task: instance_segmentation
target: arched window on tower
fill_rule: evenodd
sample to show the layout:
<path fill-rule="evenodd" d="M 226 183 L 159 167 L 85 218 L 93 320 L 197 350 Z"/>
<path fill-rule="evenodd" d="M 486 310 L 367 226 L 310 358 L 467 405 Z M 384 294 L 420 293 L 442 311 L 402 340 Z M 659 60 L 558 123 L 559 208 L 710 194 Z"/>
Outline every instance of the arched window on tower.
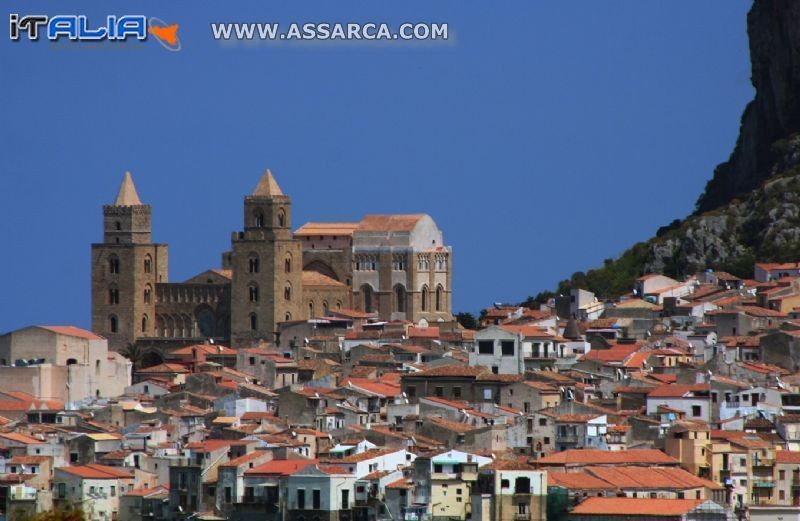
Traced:
<path fill-rule="evenodd" d="M 144 271 L 147 275 L 148 274 L 152 272 L 152 258 L 150 254 L 147 254 L 144 259 Z"/>
<path fill-rule="evenodd" d="M 248 261 L 248 269 L 249 273 L 259 273 L 260 266 L 259 257 L 255 254 L 250 254 Z"/>
<path fill-rule="evenodd" d="M 361 287 L 362 299 L 363 310 L 366 312 L 373 312 L 373 292 L 372 287 L 368 284 L 366 284 Z"/>
<path fill-rule="evenodd" d="M 405 303 L 406 299 L 406 295 L 405 288 L 399 284 L 395 286 L 394 311 L 397 312 L 405 312 L 406 305 Z"/>
<path fill-rule="evenodd" d="M 284 317 L 285 321 L 290 321 L 292 318 L 292 316 L 290 312 L 286 312 Z"/>
<path fill-rule="evenodd" d="M 115 255 L 111 255 L 108 260 L 109 264 L 109 272 L 112 274 L 118 274 L 119 272 L 119 258 Z"/>
<path fill-rule="evenodd" d="M 152 288 L 150 284 L 146 284 L 143 295 L 144 303 L 146 304 L 150 304 L 152 299 Z"/>
<path fill-rule="evenodd" d="M 329 307 L 328 302 L 324 300 L 322 303 L 322 310 L 323 316 L 328 316 L 329 312 Z"/>
<path fill-rule="evenodd" d="M 278 210 L 277 218 L 277 222 L 279 227 L 282 227 L 286 226 L 286 216 L 285 212 L 283 208 L 282 208 Z"/>
<path fill-rule="evenodd" d="M 285 273 L 290 273 L 292 270 L 292 260 L 291 256 L 287 256 L 284 262 L 284 265 Z"/>
<path fill-rule="evenodd" d="M 284 296 L 285 300 L 290 301 L 292 297 L 292 289 L 291 285 L 287 283 L 284 289 Z"/>
<path fill-rule="evenodd" d="M 444 306 L 444 291 L 442 286 L 438 285 L 436 289 L 435 296 L 435 311 L 442 311 Z"/>
<path fill-rule="evenodd" d="M 115 284 L 113 284 L 109 287 L 108 294 L 108 301 L 110 305 L 114 305 L 119 304 L 119 290 Z"/>
<path fill-rule="evenodd" d="M 427 285 L 426 285 L 422 287 L 421 294 L 421 310 L 423 311 L 427 311 L 428 309 L 429 293 Z"/>
<path fill-rule="evenodd" d="M 116 316 L 112 314 L 109 318 L 109 329 L 111 333 L 117 333 L 119 329 L 118 326 L 118 320 Z"/>
<path fill-rule="evenodd" d="M 257 330 L 257 316 L 254 312 L 249 315 L 250 329 L 254 331 Z"/>
<path fill-rule="evenodd" d="M 148 317 L 146 314 L 142 316 L 141 323 L 141 331 L 142 333 L 146 333 L 148 331 L 148 327 L 149 323 Z"/>
<path fill-rule="evenodd" d="M 259 211 L 255 213 L 254 218 L 254 223 L 255 227 L 260 228 L 264 227 L 264 217 L 262 212 Z"/>
<path fill-rule="evenodd" d="M 259 289 L 257 284 L 253 283 L 251 283 L 248 288 L 249 297 L 249 301 L 252 302 L 258 302 L 259 298 Z"/>
<path fill-rule="evenodd" d="M 308 303 L 308 318 L 309 320 L 314 318 L 314 305 L 313 301 L 312 301 Z"/>

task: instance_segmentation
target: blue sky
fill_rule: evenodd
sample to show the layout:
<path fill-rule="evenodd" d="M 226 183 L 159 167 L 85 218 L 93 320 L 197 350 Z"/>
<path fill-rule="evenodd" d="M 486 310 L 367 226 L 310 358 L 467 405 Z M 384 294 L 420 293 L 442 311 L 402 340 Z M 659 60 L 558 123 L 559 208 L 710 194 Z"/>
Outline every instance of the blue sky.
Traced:
<path fill-rule="evenodd" d="M 652 235 L 659 226 L 689 213 L 715 165 L 728 157 L 736 138 L 741 111 L 752 96 L 746 35 L 747 0 L 644 2 L 637 0 L 510 1 L 501 3 L 470 0 L 382 2 L 352 1 L 260 2 L 106 2 L 84 7 L 63 2 L 6 3 L 6 14 L 87 14 L 91 20 L 110 14 L 144 14 L 180 24 L 181 52 L 167 52 L 155 43 L 112 45 L 13 42 L 1 35 L 0 124 L 0 268 L 5 275 L 0 332 L 31 324 L 90 324 L 89 244 L 101 240 L 101 206 L 112 201 L 124 171 L 132 171 L 142 200 L 153 205 L 154 240 L 170 244 L 170 279 L 180 281 L 217 264 L 233 230 L 241 228 L 242 200 L 268 166 L 294 202 L 294 228 L 310 220 L 356 220 L 368 213 L 430 213 L 454 250 L 454 310 L 476 311 L 494 301 L 519 301 Z M 210 21 L 274 22 L 448 22 L 451 40 L 440 44 L 294 44 L 224 45 L 211 39 Z"/>

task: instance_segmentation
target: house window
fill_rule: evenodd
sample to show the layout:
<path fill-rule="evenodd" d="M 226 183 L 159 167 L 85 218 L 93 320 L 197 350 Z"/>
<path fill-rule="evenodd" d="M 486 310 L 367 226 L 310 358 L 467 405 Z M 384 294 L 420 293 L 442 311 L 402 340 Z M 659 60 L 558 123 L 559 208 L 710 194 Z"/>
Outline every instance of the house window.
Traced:
<path fill-rule="evenodd" d="M 298 489 L 297 492 L 297 508 L 300 509 L 305 509 L 305 490 L 303 489 Z"/>
<path fill-rule="evenodd" d="M 492 366 L 492 373 L 495 374 L 499 374 L 499 367 L 497 366 Z"/>
<path fill-rule="evenodd" d="M 506 489 L 506 488 L 510 488 L 510 483 L 509 479 L 502 479 L 501 482 L 501 488 Z"/>
<path fill-rule="evenodd" d="M 314 489 L 312 493 L 312 508 L 318 511 L 321 507 L 321 493 L 319 489 Z"/>
<path fill-rule="evenodd" d="M 453 399 L 454 398 L 461 398 L 461 388 L 460 386 L 456 386 L 452 388 Z"/>
<path fill-rule="evenodd" d="M 692 416 L 696 417 L 700 417 L 701 415 L 701 406 L 697 405 L 693 405 L 692 408 Z"/>
<path fill-rule="evenodd" d="M 501 341 L 501 348 L 502 356 L 514 356 L 515 352 L 514 341 Z"/>
<path fill-rule="evenodd" d="M 255 365 L 255 357 L 249 357 L 249 365 Z"/>
<path fill-rule="evenodd" d="M 444 394 L 443 387 L 439 386 L 438 385 L 435 389 L 435 396 L 438 397 L 443 397 Z"/>
<path fill-rule="evenodd" d="M 490 355 L 494 354 L 494 341 L 478 341 L 478 353 L 481 354 Z"/>
<path fill-rule="evenodd" d="M 408 386 L 406 389 L 406 394 L 408 398 L 414 398 L 416 395 L 416 390 L 415 386 Z"/>

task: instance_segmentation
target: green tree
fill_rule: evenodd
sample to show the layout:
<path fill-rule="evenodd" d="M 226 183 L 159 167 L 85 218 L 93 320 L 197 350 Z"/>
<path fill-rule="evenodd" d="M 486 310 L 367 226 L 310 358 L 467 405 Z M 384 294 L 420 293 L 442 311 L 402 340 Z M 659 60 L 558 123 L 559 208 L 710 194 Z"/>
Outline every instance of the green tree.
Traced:
<path fill-rule="evenodd" d="M 463 328 L 468 329 L 474 330 L 478 329 L 478 322 L 473 314 L 469 312 L 461 312 L 456 314 L 456 319 Z"/>
<path fill-rule="evenodd" d="M 31 514 L 19 512 L 14 513 L 9 517 L 10 521 L 87 521 L 85 514 L 81 509 L 74 506 L 69 506 L 67 508 Z"/>
<path fill-rule="evenodd" d="M 136 343 L 130 343 L 119 353 L 123 356 L 132 362 L 132 369 L 135 373 L 140 367 L 144 357 L 144 352 Z"/>

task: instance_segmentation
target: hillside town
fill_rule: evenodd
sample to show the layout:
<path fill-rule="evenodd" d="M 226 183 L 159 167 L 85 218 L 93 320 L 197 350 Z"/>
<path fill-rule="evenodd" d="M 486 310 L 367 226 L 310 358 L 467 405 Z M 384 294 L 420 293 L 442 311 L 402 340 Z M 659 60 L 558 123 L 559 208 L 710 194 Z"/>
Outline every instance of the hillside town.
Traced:
<path fill-rule="evenodd" d="M 453 521 L 726 520 L 800 520 L 800 263 L 757 263 L 750 279 L 710 270 L 677 279 L 653 272 L 639 277 L 626 295 L 611 300 L 578 288 L 533 307 L 497 303 L 483 310 L 473 324 L 460 324 L 452 310 L 451 250 L 428 215 L 370 215 L 355 223 L 307 223 L 291 231 L 291 201 L 268 170 L 244 201 L 244 231 L 233 232 L 231 251 L 221 253 L 222 264 L 180 283 L 168 281 L 167 245 L 151 242 L 150 206 L 142 203 L 131 176 L 126 173 L 114 203 L 103 207 L 103 242 L 92 245 L 92 331 L 71 325 L 33 325 L 0 334 L 0 509 L 9 520 L 55 509 L 79 508 L 91 520 Z"/>

